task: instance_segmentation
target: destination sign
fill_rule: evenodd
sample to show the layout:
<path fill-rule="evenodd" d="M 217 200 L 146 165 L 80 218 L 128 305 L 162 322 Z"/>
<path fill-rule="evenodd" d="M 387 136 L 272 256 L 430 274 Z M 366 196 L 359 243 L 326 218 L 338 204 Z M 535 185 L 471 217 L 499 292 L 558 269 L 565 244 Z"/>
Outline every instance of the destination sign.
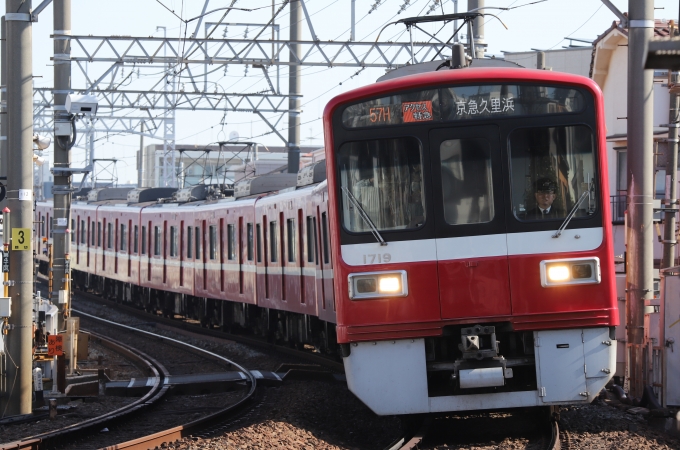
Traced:
<path fill-rule="evenodd" d="M 580 112 L 585 108 L 585 98 L 580 90 L 562 87 L 527 85 L 501 85 L 497 84 L 447 87 L 397 94 L 347 106 L 342 113 L 342 122 L 345 127 L 352 128 L 399 125 L 426 122 L 444 122 L 474 119 L 512 117 Z"/>

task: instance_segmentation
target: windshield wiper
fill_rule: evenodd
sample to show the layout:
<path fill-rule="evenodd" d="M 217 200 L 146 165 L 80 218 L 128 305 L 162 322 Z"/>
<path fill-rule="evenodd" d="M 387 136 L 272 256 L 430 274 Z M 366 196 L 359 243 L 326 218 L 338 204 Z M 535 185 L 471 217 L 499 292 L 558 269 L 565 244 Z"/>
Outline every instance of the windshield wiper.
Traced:
<path fill-rule="evenodd" d="M 375 225 L 358 201 L 350 191 L 345 186 L 340 187 L 347 196 L 350 201 L 357 209 L 361 218 L 366 222 L 370 228 L 373 235 L 379 242 L 381 246 L 386 246 L 387 244 L 382 237 L 378 231 Z"/>
<path fill-rule="evenodd" d="M 590 191 L 586 189 L 583 193 L 577 202 L 567 216 L 562 224 L 558 229 L 555 234 L 552 235 L 552 238 L 559 238 L 566 227 L 575 214 L 578 208 L 585 198 L 589 195 Z"/>

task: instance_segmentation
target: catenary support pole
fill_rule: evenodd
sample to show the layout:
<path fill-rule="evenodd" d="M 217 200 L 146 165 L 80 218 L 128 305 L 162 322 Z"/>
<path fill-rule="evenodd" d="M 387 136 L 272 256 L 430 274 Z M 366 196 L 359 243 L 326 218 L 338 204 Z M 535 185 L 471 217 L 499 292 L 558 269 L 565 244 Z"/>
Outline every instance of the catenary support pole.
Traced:
<path fill-rule="evenodd" d="M 300 150 L 300 101 L 299 97 L 301 90 L 301 65 L 294 63 L 299 61 L 301 49 L 300 44 L 291 44 L 290 49 L 289 56 L 291 63 L 289 67 L 289 108 L 288 133 L 288 173 L 295 173 L 299 170 Z M 290 41 L 300 41 L 302 37 L 302 29 L 301 25 L 302 15 L 300 0 L 291 0 L 290 5 Z"/>
<path fill-rule="evenodd" d="M 645 301 L 653 299 L 653 95 L 653 71 L 643 69 L 648 43 L 653 36 L 654 18 L 653 0 L 629 0 L 628 85 L 627 102 L 627 183 L 628 187 L 627 254 L 626 302 L 627 312 L 627 340 L 629 355 L 630 392 L 633 397 L 641 397 L 644 384 L 643 373 L 644 317 Z"/>
<path fill-rule="evenodd" d="M 484 39 L 484 23 L 485 19 L 482 15 L 473 19 L 472 32 L 476 58 L 484 58 L 486 46 Z M 485 0 L 468 0 L 468 11 L 484 12 Z"/>
<path fill-rule="evenodd" d="M 6 337 L 7 346 L 11 359 L 6 371 L 8 391 L 7 396 L 0 396 L 0 410 L 8 415 L 31 414 L 32 386 L 32 340 L 33 278 L 32 269 L 33 259 L 31 242 L 33 194 L 32 190 L 33 174 L 32 148 L 33 142 L 33 94 L 32 71 L 32 26 L 30 19 L 32 0 L 6 0 L 6 12 L 7 86 L 8 152 L 8 206 L 12 213 L 9 226 L 5 224 L 5 232 L 8 236 L 17 231 L 10 247 L 10 282 L 15 282 L 8 291 L 12 301 L 10 324 L 12 328 Z"/>
<path fill-rule="evenodd" d="M 6 91 L 7 63 L 6 65 L 6 24 L 4 16 L 0 20 L 0 178 L 0 182 L 7 186 L 6 176 L 7 176 L 8 153 L 7 146 L 7 131 L 8 119 L 6 113 L 6 102 L 7 98 Z M 4 199 L 0 201 L 0 211 L 7 205 L 7 200 Z"/>
<path fill-rule="evenodd" d="M 669 100 L 670 106 L 668 128 L 669 126 L 666 159 L 666 194 L 665 207 L 670 210 L 665 212 L 664 231 L 664 238 L 663 255 L 661 268 L 667 268 L 675 265 L 675 252 L 677 244 L 675 233 L 677 218 L 677 211 L 673 211 L 678 208 L 677 191 L 678 144 L 678 136 L 680 100 L 680 95 L 671 92 Z M 680 81 L 680 73 L 676 72 L 669 72 L 669 87 L 677 86 Z"/>
<path fill-rule="evenodd" d="M 70 234 L 65 231 L 76 232 L 71 229 L 71 175 L 67 172 L 59 174 L 55 171 L 54 180 L 54 207 L 52 223 L 45 225 L 52 228 L 54 259 L 54 291 L 49 293 L 53 303 L 59 306 L 58 327 L 59 331 L 65 329 L 65 319 L 69 310 L 69 303 L 59 304 L 59 291 L 67 289 L 64 282 L 66 278 L 65 269 L 65 255 L 70 253 Z M 68 121 L 68 115 L 65 109 L 66 98 L 71 85 L 70 39 L 54 39 L 54 119 L 55 125 L 61 121 Z M 54 0 L 53 8 L 54 12 L 54 34 L 71 35 L 71 0 Z M 61 138 L 55 138 L 54 147 L 54 168 L 71 168 L 71 150 L 65 146 L 67 139 Z M 69 299 L 68 295 L 63 298 Z"/>

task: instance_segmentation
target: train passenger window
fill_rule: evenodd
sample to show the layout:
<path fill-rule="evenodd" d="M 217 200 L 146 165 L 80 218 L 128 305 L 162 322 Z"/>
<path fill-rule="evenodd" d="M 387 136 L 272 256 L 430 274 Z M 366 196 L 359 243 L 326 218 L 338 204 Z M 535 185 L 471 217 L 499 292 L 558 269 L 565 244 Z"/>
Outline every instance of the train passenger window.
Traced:
<path fill-rule="evenodd" d="M 278 235 L 277 223 L 276 221 L 269 221 L 270 246 L 270 262 L 278 262 L 277 254 L 278 256 L 277 233 Z"/>
<path fill-rule="evenodd" d="M 147 252 L 147 235 L 146 226 L 142 226 L 141 229 L 141 254 L 146 254 Z"/>
<path fill-rule="evenodd" d="M 253 259 L 253 224 L 251 223 L 247 223 L 247 257 L 248 261 L 252 261 Z"/>
<path fill-rule="evenodd" d="M 315 254 L 316 250 L 315 236 L 315 218 L 312 216 L 307 216 L 306 221 L 307 258 L 307 262 L 314 263 L 315 261 Z"/>
<path fill-rule="evenodd" d="M 154 229 L 154 256 L 160 256 L 161 254 L 161 231 L 159 226 L 155 226 Z"/>
<path fill-rule="evenodd" d="M 102 245 L 102 222 L 97 222 L 97 247 L 101 247 Z"/>
<path fill-rule="evenodd" d="M 136 255 L 138 253 L 139 235 L 139 229 L 138 225 L 134 225 L 133 240 L 133 250 Z"/>
<path fill-rule="evenodd" d="M 128 240 L 127 231 L 127 226 L 128 225 L 120 224 L 120 251 L 127 251 Z"/>
<path fill-rule="evenodd" d="M 422 176 L 422 151 L 419 141 L 411 136 L 402 138 L 370 140 L 346 143 L 339 149 L 337 163 L 340 171 L 342 224 L 349 232 L 370 232 L 371 226 L 360 214 L 358 204 L 365 211 L 378 230 L 394 230 L 415 229 L 421 227 L 425 221 L 425 198 Z"/>
<path fill-rule="evenodd" d="M 257 261 L 258 263 L 262 262 L 262 236 L 261 225 L 257 223 L 256 227 L 257 241 Z"/>
<path fill-rule="evenodd" d="M 216 226 L 212 225 L 209 228 L 209 259 L 213 260 L 217 259 L 217 231 Z"/>
<path fill-rule="evenodd" d="M 43 214 L 41 217 L 41 236 L 46 236 L 45 229 L 46 231 L 45 221 L 45 217 Z"/>
<path fill-rule="evenodd" d="M 75 219 L 72 219 L 71 222 L 71 242 L 76 242 L 76 233 L 77 235 L 76 228 L 76 223 Z"/>
<path fill-rule="evenodd" d="M 177 229 L 177 227 L 171 225 L 170 230 L 170 256 L 173 257 L 177 256 L 179 252 L 178 251 Z"/>
<path fill-rule="evenodd" d="M 288 262 L 295 262 L 296 258 L 295 257 L 295 219 L 287 219 L 287 238 Z"/>
<path fill-rule="evenodd" d="M 112 247 L 113 249 L 113 225 L 112 223 L 108 223 L 107 232 L 107 248 L 111 249 Z"/>
<path fill-rule="evenodd" d="M 80 243 L 82 244 L 86 244 L 86 232 L 85 221 L 83 220 L 81 220 L 81 227 L 80 232 L 81 236 L 80 237 Z"/>
<path fill-rule="evenodd" d="M 324 264 L 329 264 L 329 254 L 328 231 L 328 227 L 327 214 L 325 211 L 322 215 L 322 232 L 323 250 L 323 254 Z"/>
<path fill-rule="evenodd" d="M 444 219 L 450 225 L 480 223 L 492 221 L 494 215 L 493 204 L 491 158 L 489 142 L 485 139 L 477 138 L 473 139 L 457 139 L 447 140 L 441 143 L 439 151 L 441 164 L 442 190 L 444 206 Z"/>
<path fill-rule="evenodd" d="M 234 224 L 227 224 L 227 235 L 228 257 L 229 260 L 236 260 L 236 248 L 235 228 Z"/>
<path fill-rule="evenodd" d="M 91 223 L 91 229 L 90 233 L 91 239 L 91 245 L 94 246 L 95 246 L 95 223 L 93 220 Z"/>
<path fill-rule="evenodd" d="M 200 227 L 195 227 L 195 258 L 198 260 L 202 259 L 201 258 L 201 240 Z"/>
<path fill-rule="evenodd" d="M 590 128 L 584 125 L 574 126 L 540 127 L 516 129 L 509 135 L 509 145 L 511 161 L 512 205 L 514 217 L 522 221 L 549 220 L 562 220 L 575 208 L 574 220 L 594 214 L 597 209 L 597 185 L 594 135 Z"/>
<path fill-rule="evenodd" d="M 193 235 L 191 226 L 187 226 L 187 249 L 186 251 L 187 259 L 192 259 Z"/>

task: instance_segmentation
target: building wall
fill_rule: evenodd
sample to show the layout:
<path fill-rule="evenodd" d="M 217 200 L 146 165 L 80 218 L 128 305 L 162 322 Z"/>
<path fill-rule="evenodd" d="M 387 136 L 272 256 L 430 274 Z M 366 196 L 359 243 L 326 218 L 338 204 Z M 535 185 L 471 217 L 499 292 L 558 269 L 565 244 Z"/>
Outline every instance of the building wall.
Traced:
<path fill-rule="evenodd" d="M 575 48 L 551 50 L 545 50 L 546 61 L 545 65 L 553 71 L 569 73 L 588 77 L 589 75 L 592 47 L 585 47 L 581 48 Z M 527 68 L 537 68 L 537 51 L 530 51 L 528 52 L 504 52 L 505 59 Z"/>

